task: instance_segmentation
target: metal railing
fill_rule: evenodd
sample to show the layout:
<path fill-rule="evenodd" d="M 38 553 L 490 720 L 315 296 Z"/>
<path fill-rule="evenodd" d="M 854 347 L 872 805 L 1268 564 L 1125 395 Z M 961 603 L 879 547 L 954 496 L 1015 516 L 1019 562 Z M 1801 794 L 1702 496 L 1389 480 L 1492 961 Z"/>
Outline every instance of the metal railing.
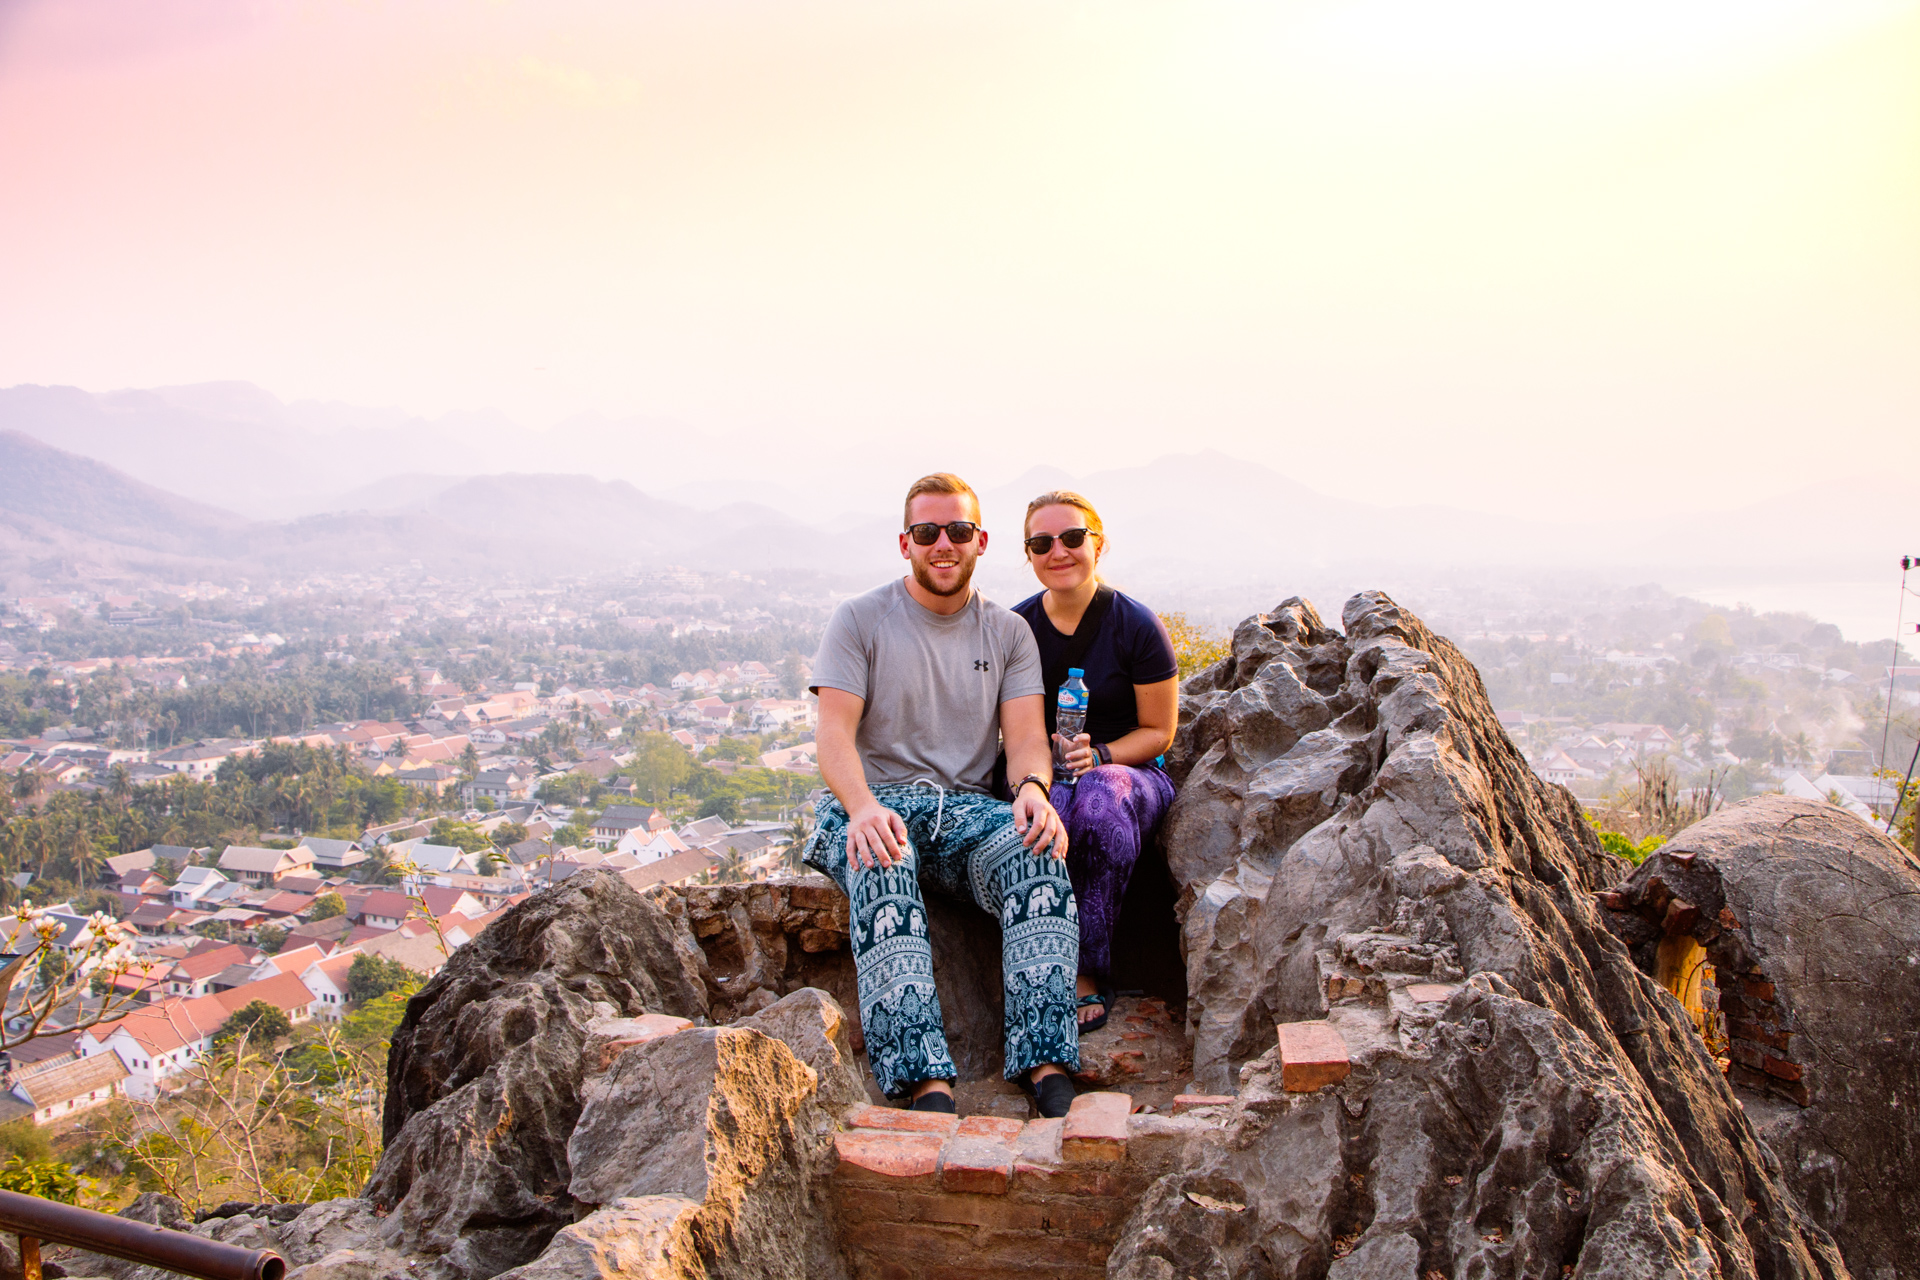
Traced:
<path fill-rule="evenodd" d="M 194 1235 L 17 1192 L 0 1190 L 0 1232 L 18 1235 L 22 1280 L 42 1280 L 40 1248 L 43 1243 L 66 1245 L 207 1280 L 285 1280 L 286 1262 L 273 1250 L 249 1249 L 205 1239 Z"/>

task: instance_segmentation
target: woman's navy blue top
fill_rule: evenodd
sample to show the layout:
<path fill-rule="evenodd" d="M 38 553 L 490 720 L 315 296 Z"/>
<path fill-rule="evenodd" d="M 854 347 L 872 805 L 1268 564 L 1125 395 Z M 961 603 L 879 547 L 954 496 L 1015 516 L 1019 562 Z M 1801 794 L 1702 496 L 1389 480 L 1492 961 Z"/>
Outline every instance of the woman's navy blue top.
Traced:
<path fill-rule="evenodd" d="M 1151 609 L 1117 590 L 1082 664 L 1090 697 L 1085 731 L 1095 743 L 1111 743 L 1139 726 L 1134 686 L 1161 682 L 1177 675 L 1177 659 L 1164 625 Z M 1012 607 L 1028 624 L 1036 640 L 1047 686 L 1043 709 L 1049 736 L 1054 732 L 1058 689 L 1065 678 L 1067 648 L 1072 638 L 1059 632 L 1045 613 L 1042 591 Z"/>

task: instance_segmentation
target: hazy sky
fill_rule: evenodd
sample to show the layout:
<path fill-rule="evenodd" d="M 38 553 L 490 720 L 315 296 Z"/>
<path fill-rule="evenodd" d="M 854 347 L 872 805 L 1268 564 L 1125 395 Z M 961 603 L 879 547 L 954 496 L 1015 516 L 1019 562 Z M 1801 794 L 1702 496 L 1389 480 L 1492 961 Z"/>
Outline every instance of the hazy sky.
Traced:
<path fill-rule="evenodd" d="M 1819 479 L 1911 468 L 1920 384 L 1920 0 L 1384 0 L 1356 3 L 1004 3 L 476 0 L 0 0 L 0 380 L 112 388 L 245 378 L 282 396 L 398 406 L 422 414 L 493 408 L 541 427 L 581 412 L 669 421 L 713 443 L 720 474 L 768 439 L 824 450 L 864 441 L 909 454 L 1046 462 L 1082 472 L 1207 444 L 1267 463 L 1317 487 L 1383 502 L 1430 500 L 1542 516 L 1595 505 L 1629 514 L 1679 502 L 1731 505 Z"/>

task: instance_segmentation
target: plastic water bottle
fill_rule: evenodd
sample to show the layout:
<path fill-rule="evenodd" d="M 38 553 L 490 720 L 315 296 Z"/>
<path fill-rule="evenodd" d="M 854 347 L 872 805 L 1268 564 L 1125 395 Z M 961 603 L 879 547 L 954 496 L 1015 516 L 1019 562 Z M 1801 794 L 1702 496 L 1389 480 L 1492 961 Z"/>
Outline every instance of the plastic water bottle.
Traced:
<path fill-rule="evenodd" d="M 1057 777 L 1064 777 L 1066 769 L 1066 745 L 1083 732 L 1089 703 L 1089 692 L 1083 678 L 1084 669 L 1069 668 L 1067 680 L 1061 685 L 1058 693 L 1056 713 L 1056 738 L 1054 750 L 1054 766 Z"/>

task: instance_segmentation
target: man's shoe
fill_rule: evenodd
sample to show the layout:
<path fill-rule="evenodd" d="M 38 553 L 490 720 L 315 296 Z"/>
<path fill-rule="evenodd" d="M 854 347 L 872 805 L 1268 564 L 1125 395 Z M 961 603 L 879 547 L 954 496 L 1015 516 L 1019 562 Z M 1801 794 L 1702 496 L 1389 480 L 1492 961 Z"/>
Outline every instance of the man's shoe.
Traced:
<path fill-rule="evenodd" d="M 956 1114 L 956 1106 L 951 1093 L 933 1090 L 913 1100 L 907 1109 L 914 1111 Z"/>
<path fill-rule="evenodd" d="M 1054 1073 L 1033 1083 L 1033 1093 L 1042 1118 L 1058 1118 L 1066 1116 L 1076 1095 L 1076 1091 L 1070 1077 L 1064 1073 Z"/>

